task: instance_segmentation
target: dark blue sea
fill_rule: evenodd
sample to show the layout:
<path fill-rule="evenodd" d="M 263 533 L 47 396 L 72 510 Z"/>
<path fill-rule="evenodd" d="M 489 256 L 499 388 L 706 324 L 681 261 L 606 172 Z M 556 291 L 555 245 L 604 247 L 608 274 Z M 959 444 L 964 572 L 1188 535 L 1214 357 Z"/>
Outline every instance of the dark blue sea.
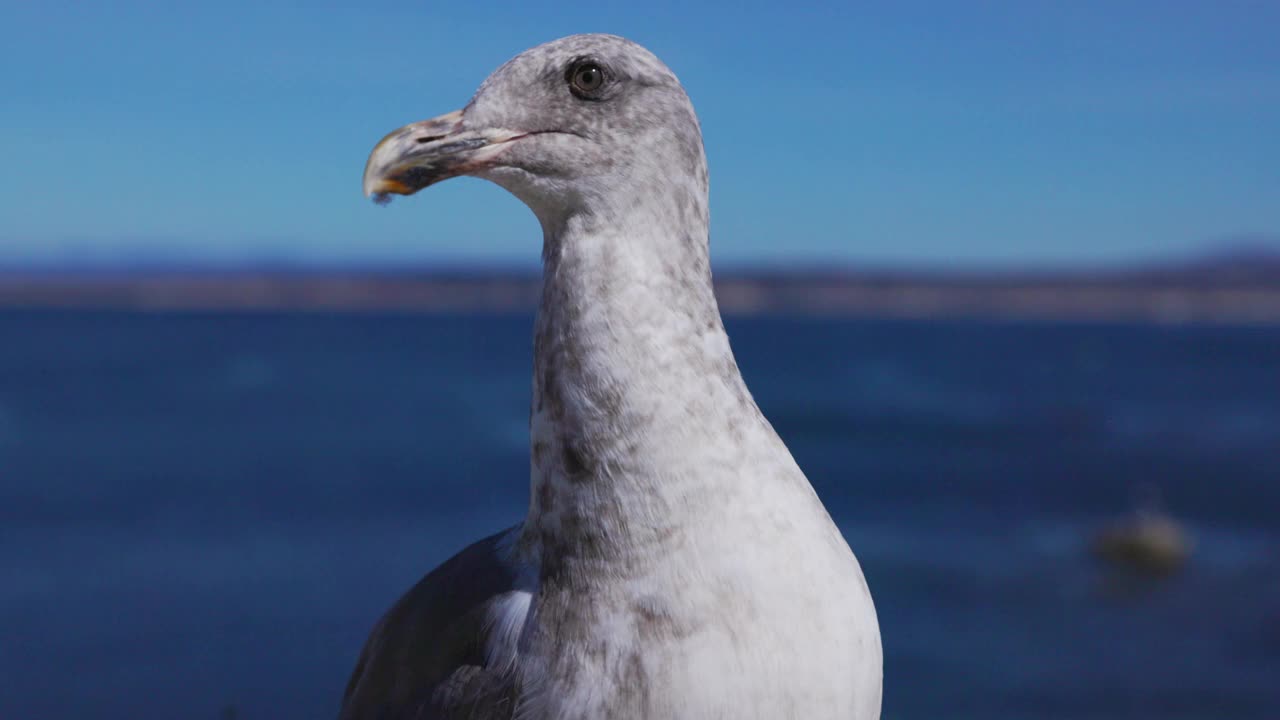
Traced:
<path fill-rule="evenodd" d="M 488 316 L 27 312 L 0 313 L 0 720 L 333 718 L 347 676 L 370 625 L 401 592 L 468 541 L 519 521 L 526 503 L 531 317 Z M 747 381 L 859 555 L 878 607 L 886 653 L 884 718 L 1069 718 L 1280 718 L 1280 329 L 730 317 L 727 323 Z M 1087 552 L 1093 532 L 1156 492 L 1197 543 L 1185 571 L 1162 580 L 1132 576 L 1099 565 Z"/>

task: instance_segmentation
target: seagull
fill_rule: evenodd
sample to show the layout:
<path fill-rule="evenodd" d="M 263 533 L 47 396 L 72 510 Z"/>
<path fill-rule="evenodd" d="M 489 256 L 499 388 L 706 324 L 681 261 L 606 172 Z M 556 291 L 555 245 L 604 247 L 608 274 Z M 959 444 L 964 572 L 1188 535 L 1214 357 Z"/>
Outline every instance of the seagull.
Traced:
<path fill-rule="evenodd" d="M 531 498 L 524 522 L 474 543 L 430 572 L 387 611 L 371 632 L 346 688 L 339 720 L 581 720 L 612 718 L 871 720 L 881 715 L 882 651 L 875 609 L 860 566 L 809 482 L 750 394 L 731 350 L 713 290 L 709 260 L 708 174 L 699 121 L 680 81 L 656 56 L 634 42 L 613 35 L 585 34 L 555 40 L 518 54 L 487 78 L 464 109 L 397 129 L 376 144 L 362 182 L 367 196 L 410 195 L 436 182 L 463 175 L 491 180 L 529 206 L 542 227 L 543 284 L 535 327 L 530 434 Z"/>

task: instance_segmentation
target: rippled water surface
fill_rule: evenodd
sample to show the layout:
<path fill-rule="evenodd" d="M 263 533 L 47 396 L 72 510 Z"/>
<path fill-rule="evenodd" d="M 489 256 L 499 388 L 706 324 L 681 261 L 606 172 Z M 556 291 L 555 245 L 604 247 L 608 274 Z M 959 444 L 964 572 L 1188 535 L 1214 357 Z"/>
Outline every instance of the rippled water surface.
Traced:
<path fill-rule="evenodd" d="M 518 521 L 526 501 L 530 317 L 50 313 L 0 315 L 0 718 L 218 718 L 234 706 L 239 720 L 331 717 L 362 640 L 379 613 L 422 574 L 468 541 Z M 863 563 L 879 611 L 886 652 L 885 718 L 1280 718 L 1280 329 L 850 321 L 837 319 L 731 318 L 727 321 L 743 372 L 761 405 L 806 471 Z M 1090 534 L 1150 491 L 1153 487 L 1198 543 L 1187 570 L 1157 583 L 1107 572 L 1087 556 Z"/>

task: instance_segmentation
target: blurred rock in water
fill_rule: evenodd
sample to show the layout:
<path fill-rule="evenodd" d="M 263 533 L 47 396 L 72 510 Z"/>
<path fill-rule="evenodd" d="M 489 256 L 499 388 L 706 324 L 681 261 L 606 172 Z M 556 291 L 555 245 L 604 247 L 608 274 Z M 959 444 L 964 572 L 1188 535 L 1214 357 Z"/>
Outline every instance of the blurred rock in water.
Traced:
<path fill-rule="evenodd" d="M 1157 511 L 1140 510 L 1131 517 L 1113 524 L 1100 530 L 1093 540 L 1092 549 L 1094 555 L 1104 561 L 1120 567 L 1151 575 L 1169 575 L 1181 569 L 1189 557 L 1194 543 L 1182 526 L 1169 516 Z"/>

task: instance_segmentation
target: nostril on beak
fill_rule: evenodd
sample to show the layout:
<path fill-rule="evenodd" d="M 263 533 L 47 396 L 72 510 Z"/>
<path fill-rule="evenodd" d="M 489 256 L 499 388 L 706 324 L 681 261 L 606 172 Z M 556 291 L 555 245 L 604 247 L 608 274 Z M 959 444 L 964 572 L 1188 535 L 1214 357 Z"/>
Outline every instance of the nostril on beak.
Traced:
<path fill-rule="evenodd" d="M 423 144 L 442 139 L 447 136 L 443 135 L 434 135 L 432 136 L 426 136 L 416 139 L 417 144 Z"/>

